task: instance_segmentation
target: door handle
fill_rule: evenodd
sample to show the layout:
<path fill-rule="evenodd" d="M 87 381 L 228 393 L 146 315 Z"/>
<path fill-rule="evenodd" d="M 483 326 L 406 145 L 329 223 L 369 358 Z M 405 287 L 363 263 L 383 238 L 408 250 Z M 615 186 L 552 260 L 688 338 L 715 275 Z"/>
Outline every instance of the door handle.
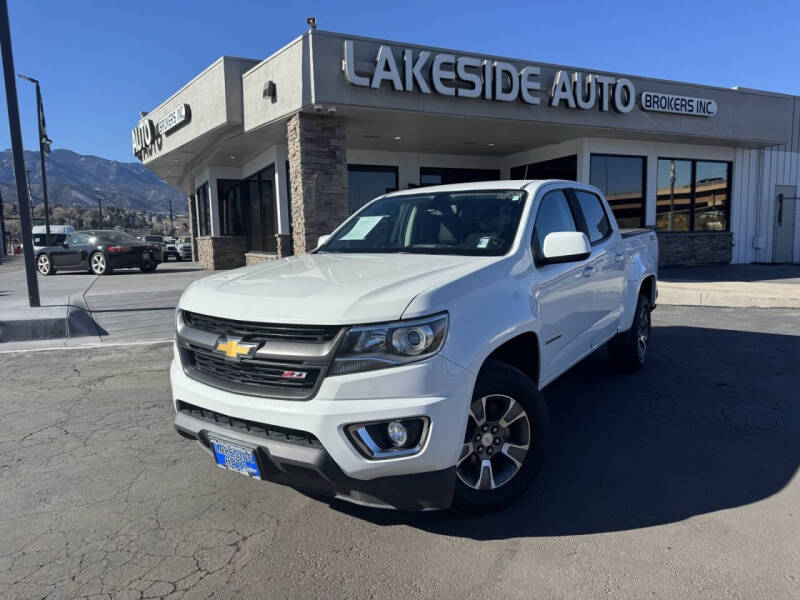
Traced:
<path fill-rule="evenodd" d="M 624 254 L 621 254 L 619 253 L 615 255 L 615 262 L 620 263 L 620 262 L 624 262 L 625 258 Z"/>
<path fill-rule="evenodd" d="M 596 268 L 592 266 L 587 266 L 582 272 L 583 277 L 588 277 L 592 275 L 596 270 Z"/>

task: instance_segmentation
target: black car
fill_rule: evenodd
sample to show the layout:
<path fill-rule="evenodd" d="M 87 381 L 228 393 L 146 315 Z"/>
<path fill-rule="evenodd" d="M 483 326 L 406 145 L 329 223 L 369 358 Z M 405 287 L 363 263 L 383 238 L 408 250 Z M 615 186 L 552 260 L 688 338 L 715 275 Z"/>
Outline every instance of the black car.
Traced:
<path fill-rule="evenodd" d="M 112 230 L 77 231 L 70 235 L 63 244 L 50 246 L 40 249 L 36 254 L 36 263 L 38 271 L 43 275 L 52 275 L 58 270 L 86 270 L 97 275 L 107 275 L 117 268 L 138 268 L 144 272 L 153 272 L 164 258 L 160 245 L 143 242 L 132 236 L 123 232 Z"/>

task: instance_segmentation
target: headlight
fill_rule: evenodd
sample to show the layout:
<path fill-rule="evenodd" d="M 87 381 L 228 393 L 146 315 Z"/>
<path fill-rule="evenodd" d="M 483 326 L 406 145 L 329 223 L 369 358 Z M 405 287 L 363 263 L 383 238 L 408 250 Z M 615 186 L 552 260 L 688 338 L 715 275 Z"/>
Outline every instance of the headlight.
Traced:
<path fill-rule="evenodd" d="M 429 317 L 406 321 L 354 327 L 347 332 L 338 350 L 330 375 L 343 374 L 395 366 L 425 359 L 439 352 L 446 337 L 448 318 L 447 312 Z"/>

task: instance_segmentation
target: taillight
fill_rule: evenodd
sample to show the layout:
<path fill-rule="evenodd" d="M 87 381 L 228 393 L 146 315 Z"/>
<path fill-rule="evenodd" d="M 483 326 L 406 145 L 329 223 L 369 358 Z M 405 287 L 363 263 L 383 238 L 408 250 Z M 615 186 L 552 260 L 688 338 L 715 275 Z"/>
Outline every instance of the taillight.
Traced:
<path fill-rule="evenodd" d="M 113 253 L 120 252 L 126 252 L 130 250 L 130 248 L 129 247 L 121 246 L 110 246 L 109 248 L 108 246 L 108 251 Z"/>

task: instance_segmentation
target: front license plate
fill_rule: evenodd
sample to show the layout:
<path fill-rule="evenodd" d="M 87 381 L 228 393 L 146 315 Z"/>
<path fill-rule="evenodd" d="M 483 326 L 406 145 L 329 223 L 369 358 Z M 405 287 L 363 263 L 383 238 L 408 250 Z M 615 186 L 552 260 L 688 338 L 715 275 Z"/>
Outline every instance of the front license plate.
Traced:
<path fill-rule="evenodd" d="M 214 438 L 210 436 L 210 440 L 218 466 L 255 478 L 260 478 L 260 473 L 256 459 L 254 449 Z"/>
<path fill-rule="evenodd" d="M 152 257 L 151 256 L 149 252 L 145 252 L 142 254 L 142 258 L 148 260 Z"/>

